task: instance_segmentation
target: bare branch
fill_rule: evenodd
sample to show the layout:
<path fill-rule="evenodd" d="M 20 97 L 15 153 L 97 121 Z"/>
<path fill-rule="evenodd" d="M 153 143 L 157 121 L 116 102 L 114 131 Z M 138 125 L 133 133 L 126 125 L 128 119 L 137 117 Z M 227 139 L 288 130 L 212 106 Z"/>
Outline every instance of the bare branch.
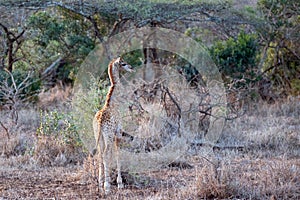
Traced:
<path fill-rule="evenodd" d="M 0 121 L 0 124 L 3 129 L 4 129 L 8 140 L 10 139 L 10 136 L 8 128 Z"/>
<path fill-rule="evenodd" d="M 15 80 L 11 72 L 7 69 L 4 70 L 10 75 L 15 91 L 16 90 L 17 92 L 17 88 Z"/>
<path fill-rule="evenodd" d="M 51 65 L 42 72 L 42 76 L 45 76 L 49 73 L 56 67 L 57 67 L 58 63 L 60 63 L 62 59 L 62 57 L 60 57 L 54 61 Z"/>

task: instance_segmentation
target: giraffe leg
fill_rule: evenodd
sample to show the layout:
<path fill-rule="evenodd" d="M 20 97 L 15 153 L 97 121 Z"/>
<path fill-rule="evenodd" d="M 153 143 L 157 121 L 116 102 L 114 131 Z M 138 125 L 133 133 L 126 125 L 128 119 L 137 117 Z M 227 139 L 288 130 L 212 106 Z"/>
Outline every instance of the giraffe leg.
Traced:
<path fill-rule="evenodd" d="M 109 194 L 110 192 L 110 185 L 111 177 L 110 179 L 111 164 L 111 160 L 112 149 L 111 144 L 106 144 L 103 154 L 103 159 L 104 175 L 104 186 L 105 194 Z"/>
<path fill-rule="evenodd" d="M 114 140 L 115 144 L 116 159 L 117 169 L 117 179 L 118 189 L 124 188 L 124 186 L 122 182 L 121 172 L 121 168 L 120 153 L 120 145 L 119 143 L 122 136 L 121 133 L 121 125 L 119 124 L 118 123 L 116 132 L 115 137 L 115 142 Z"/>
<path fill-rule="evenodd" d="M 99 180 L 98 181 L 100 190 L 103 190 L 104 178 L 103 167 L 104 169 L 103 160 L 103 141 L 100 141 L 98 145 L 99 159 L 99 177 L 98 175 Z"/>
<path fill-rule="evenodd" d="M 98 181 L 100 190 L 104 189 L 103 188 L 103 181 L 104 183 L 103 174 L 104 176 L 103 171 L 103 159 L 101 158 L 99 160 L 99 177 L 98 175 L 99 180 Z M 101 155 L 98 156 L 101 157 L 103 156 Z"/>
<path fill-rule="evenodd" d="M 120 150 L 118 142 L 118 138 L 116 138 L 115 147 L 116 151 L 116 155 L 117 169 L 117 174 L 118 172 L 117 179 L 118 189 L 120 189 L 124 188 L 124 186 L 122 182 L 121 171 L 121 164 L 119 154 L 120 154 Z"/>

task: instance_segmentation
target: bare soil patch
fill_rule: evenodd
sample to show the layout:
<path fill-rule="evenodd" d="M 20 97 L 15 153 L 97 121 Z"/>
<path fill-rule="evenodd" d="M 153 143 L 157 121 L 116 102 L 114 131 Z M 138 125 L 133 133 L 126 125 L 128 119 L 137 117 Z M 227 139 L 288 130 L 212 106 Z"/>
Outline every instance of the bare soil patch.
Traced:
<path fill-rule="evenodd" d="M 0 197 L 4 199 L 45 199 L 49 198 L 54 199 L 204 199 L 247 199 L 251 197 L 253 199 L 268 199 L 272 198 L 285 199 L 298 199 L 300 196 L 300 159 L 294 159 L 287 160 L 283 158 L 271 159 L 264 159 L 234 158 L 230 160 L 220 162 L 217 166 L 209 165 L 205 160 L 198 157 L 194 157 L 192 162 L 193 168 L 184 169 L 178 168 L 166 168 L 155 171 L 136 174 L 123 173 L 122 175 L 125 180 L 126 188 L 122 190 L 118 190 L 115 183 L 111 195 L 106 196 L 98 189 L 96 177 L 91 176 L 89 180 L 85 171 L 81 166 L 49 167 L 41 168 L 30 168 L 2 167 L 0 170 Z"/>
<path fill-rule="evenodd" d="M 1 183 L 0 184 L 0 196 L 3 198 L 11 198 L 15 199 L 24 198 L 32 199 L 49 198 L 61 199 L 80 198 L 88 198 L 96 196 L 96 191 L 90 191 L 88 185 L 79 181 L 77 173 L 77 169 L 73 167 L 68 168 L 64 167 L 52 167 L 54 168 L 34 169 L 1 169 L 0 174 Z"/>

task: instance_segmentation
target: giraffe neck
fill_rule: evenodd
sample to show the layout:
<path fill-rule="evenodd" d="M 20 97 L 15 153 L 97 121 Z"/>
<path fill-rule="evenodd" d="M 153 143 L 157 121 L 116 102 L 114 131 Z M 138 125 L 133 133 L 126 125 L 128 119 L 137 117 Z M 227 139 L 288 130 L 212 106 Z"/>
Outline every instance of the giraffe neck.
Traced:
<path fill-rule="evenodd" d="M 108 69 L 108 73 L 111 85 L 108 92 L 106 97 L 105 106 L 108 107 L 110 106 L 111 100 L 115 89 L 119 82 L 119 71 L 118 66 L 114 66 L 114 61 L 112 61 L 109 65 Z"/>

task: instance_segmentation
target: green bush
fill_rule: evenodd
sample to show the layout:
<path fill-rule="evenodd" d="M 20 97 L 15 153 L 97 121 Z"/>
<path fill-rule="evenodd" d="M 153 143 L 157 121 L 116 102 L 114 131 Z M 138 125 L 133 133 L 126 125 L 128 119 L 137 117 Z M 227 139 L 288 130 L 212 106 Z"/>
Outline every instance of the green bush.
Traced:
<path fill-rule="evenodd" d="M 295 79 L 291 80 L 291 94 L 295 96 L 296 96 L 300 95 L 300 80 L 298 79 Z"/>
<path fill-rule="evenodd" d="M 27 22 L 28 30 L 29 34 L 28 38 L 31 38 L 27 41 L 30 45 L 34 44 L 34 48 L 32 50 L 36 60 L 32 61 L 38 65 L 42 63 L 41 69 L 46 67 L 55 61 L 57 58 L 61 57 L 63 61 L 58 64 L 60 64 L 57 71 L 57 78 L 60 80 L 73 83 L 75 79 L 77 71 L 81 63 L 95 46 L 95 40 L 91 31 L 89 23 L 86 22 L 82 16 L 72 15 L 63 9 L 59 9 L 54 11 L 44 11 L 38 12 L 32 15 Z M 54 14 L 50 12 L 56 12 Z"/>
<path fill-rule="evenodd" d="M 82 147 L 82 143 L 78 133 L 78 131 L 73 118 L 70 114 L 61 113 L 57 111 L 46 112 L 46 111 L 42 112 L 42 110 L 40 116 L 41 119 L 39 128 L 37 130 L 37 135 L 40 136 L 49 136 L 54 138 L 57 142 L 65 144 L 76 148 L 80 148 Z"/>
<path fill-rule="evenodd" d="M 74 121 L 81 139 L 85 146 L 91 153 L 94 148 L 95 142 L 92 126 L 93 119 L 96 112 L 102 108 L 104 104 L 108 90 L 108 81 L 99 80 L 92 75 L 90 75 L 90 80 L 88 88 L 80 89 L 76 90 L 75 95 L 72 102 L 73 109 L 72 110 L 72 116 L 74 117 Z"/>
<path fill-rule="evenodd" d="M 210 50 L 211 55 L 213 59 L 219 68 L 220 72 L 225 76 L 231 79 L 239 79 L 243 78 L 247 81 L 250 81 L 256 78 L 257 72 L 257 65 L 258 43 L 254 34 L 246 34 L 241 32 L 236 39 L 230 38 L 226 41 L 220 41 L 215 44 Z"/>
<path fill-rule="evenodd" d="M 139 49 L 137 50 L 135 50 L 127 53 L 123 55 L 122 56 L 124 60 L 128 63 L 129 63 L 135 68 L 143 64 L 141 60 L 144 56 L 142 53 L 143 52 Z"/>

